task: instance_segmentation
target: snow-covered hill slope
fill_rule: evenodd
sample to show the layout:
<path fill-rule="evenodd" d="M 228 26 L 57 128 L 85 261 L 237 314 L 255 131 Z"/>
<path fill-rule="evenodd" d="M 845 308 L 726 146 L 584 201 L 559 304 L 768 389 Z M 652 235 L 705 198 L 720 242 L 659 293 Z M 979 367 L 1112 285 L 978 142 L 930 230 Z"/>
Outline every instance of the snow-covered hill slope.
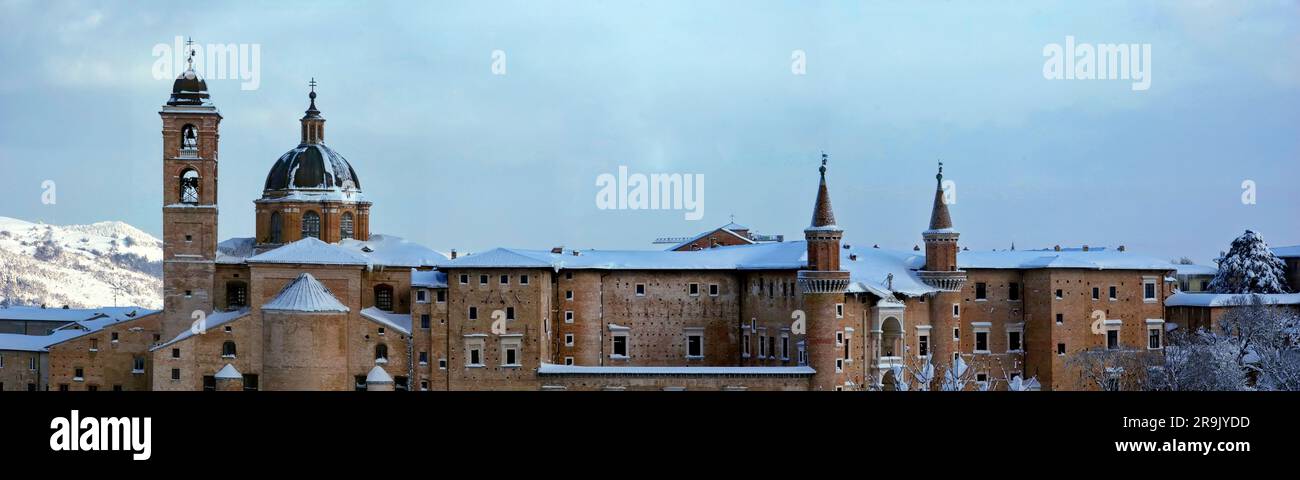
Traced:
<path fill-rule="evenodd" d="M 33 223 L 0 216 L 0 303 L 58 306 L 67 305 L 77 308 L 135 305 L 153 309 L 162 308 L 162 244 L 160 240 L 126 223 L 114 221 L 82 225 L 57 226 Z"/>

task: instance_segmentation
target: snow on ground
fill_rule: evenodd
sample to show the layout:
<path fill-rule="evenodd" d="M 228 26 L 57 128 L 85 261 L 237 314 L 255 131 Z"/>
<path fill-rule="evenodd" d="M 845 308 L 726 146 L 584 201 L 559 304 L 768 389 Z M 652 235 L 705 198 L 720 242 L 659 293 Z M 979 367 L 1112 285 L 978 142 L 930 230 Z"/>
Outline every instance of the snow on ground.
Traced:
<path fill-rule="evenodd" d="M 138 305 L 148 308 L 162 308 L 161 264 L 163 244 L 156 238 L 123 222 L 102 222 L 86 225 L 53 226 L 0 216 L 0 302 L 12 304 L 43 304 L 53 307 L 65 305 L 86 308 L 119 305 Z"/>

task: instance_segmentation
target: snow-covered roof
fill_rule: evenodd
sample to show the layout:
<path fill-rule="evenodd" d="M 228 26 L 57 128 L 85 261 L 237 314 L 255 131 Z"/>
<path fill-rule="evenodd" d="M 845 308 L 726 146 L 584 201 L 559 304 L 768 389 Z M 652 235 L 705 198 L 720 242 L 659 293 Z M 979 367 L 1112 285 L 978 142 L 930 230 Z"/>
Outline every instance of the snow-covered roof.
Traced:
<path fill-rule="evenodd" d="M 370 265 L 418 267 L 430 267 L 435 266 L 448 260 L 448 256 L 424 246 L 396 236 L 376 234 L 371 234 L 368 240 L 345 239 L 339 242 L 339 246 L 352 250 L 368 258 Z"/>
<path fill-rule="evenodd" d="M 755 243 L 751 239 L 736 233 L 727 227 L 733 224 L 728 224 L 730 225 L 716 229 L 703 232 L 696 235 L 665 249 L 670 251 L 675 250 L 704 238 L 716 232 L 723 232 L 739 239 L 746 243 Z M 739 227 L 743 230 L 745 227 Z"/>
<path fill-rule="evenodd" d="M 149 310 L 136 307 L 108 307 L 101 309 L 94 309 L 96 315 L 86 319 L 70 321 L 56 329 L 49 335 L 0 334 L 0 350 L 39 351 L 47 351 L 49 347 L 76 338 L 97 332 L 108 326 L 145 317 L 160 312 L 156 310 Z M 16 308 L 30 309 L 32 307 L 8 307 L 9 309 Z"/>
<path fill-rule="evenodd" d="M 1276 247 L 1271 249 L 1274 254 L 1275 255 L 1282 258 L 1296 258 L 1300 257 L 1300 245 L 1288 246 Z"/>
<path fill-rule="evenodd" d="M 146 315 L 157 311 L 134 306 L 122 307 L 104 307 L 92 309 L 81 309 L 45 308 L 30 306 L 9 306 L 0 308 L 0 320 L 40 321 L 55 322 L 70 322 L 90 320 L 103 317 L 111 317 L 119 319 L 128 319 L 133 317 Z"/>
<path fill-rule="evenodd" d="M 242 374 L 231 364 L 228 363 L 213 376 L 217 379 L 242 379 Z"/>
<path fill-rule="evenodd" d="M 381 366 L 376 366 L 370 370 L 366 377 L 366 383 L 394 383 L 392 378 Z"/>
<path fill-rule="evenodd" d="M 254 238 L 250 237 L 234 237 L 218 243 L 216 255 L 216 262 L 224 264 L 242 264 L 250 257 L 256 255 Z"/>
<path fill-rule="evenodd" d="M 891 292 L 897 292 L 909 296 L 919 296 L 939 290 L 923 283 L 915 271 L 923 267 L 925 262 L 924 256 L 917 252 L 882 249 L 869 247 L 863 248 L 851 244 L 850 248 L 842 250 L 840 267 L 850 272 L 850 284 L 847 290 L 851 293 L 869 292 L 886 299 L 892 298 Z M 891 275 L 893 275 L 891 289 Z"/>
<path fill-rule="evenodd" d="M 1248 301 L 1251 295 L 1232 294 L 1198 293 L 1179 292 L 1168 297 L 1165 301 L 1165 307 L 1218 307 L 1238 305 Z M 1282 305 L 1300 305 L 1300 293 L 1292 293 L 1290 294 L 1263 294 L 1259 295 L 1264 303 Z"/>
<path fill-rule="evenodd" d="M 229 311 L 214 312 L 207 314 L 204 318 L 204 332 L 234 321 L 246 316 L 250 313 L 250 309 L 246 307 L 237 310 Z M 168 341 L 151 348 L 150 351 L 157 350 L 192 337 L 196 334 L 191 328 L 186 328 L 174 338 Z"/>
<path fill-rule="evenodd" d="M 309 273 L 303 272 L 298 277 L 283 288 L 274 299 L 262 306 L 262 310 L 273 310 L 307 312 L 349 312 L 349 308 L 337 300 L 328 289 Z"/>
<path fill-rule="evenodd" d="M 369 307 L 360 311 L 362 317 L 374 321 L 395 331 L 408 335 L 411 333 L 411 318 L 410 314 L 400 314 L 387 312 L 374 307 Z"/>
<path fill-rule="evenodd" d="M 411 284 L 413 287 L 444 288 L 448 287 L 446 272 L 427 270 L 418 270 L 413 268 L 411 274 Z"/>
<path fill-rule="evenodd" d="M 728 246 L 694 251 L 634 250 L 565 250 L 561 253 L 552 253 L 548 250 L 535 250 L 499 248 L 471 255 L 466 255 L 444 263 L 440 268 L 538 268 L 567 269 L 644 270 L 717 270 L 740 269 L 797 269 L 806 264 L 806 245 L 801 242 Z"/>
<path fill-rule="evenodd" d="M 958 254 L 958 267 L 964 269 L 1043 269 L 1048 268 L 1110 270 L 1159 270 L 1168 271 L 1176 269 L 1169 261 L 1128 252 L 1097 248 L 1086 251 L 1077 249 L 1049 250 L 976 251 L 963 251 Z"/>
<path fill-rule="evenodd" d="M 307 237 L 263 253 L 247 258 L 248 263 L 308 264 L 337 265 L 369 265 L 371 260 L 357 251 L 334 244 L 330 244 L 313 237 Z"/>
<path fill-rule="evenodd" d="M 537 370 L 539 374 L 607 375 L 811 375 L 816 373 L 812 367 L 806 366 L 739 367 L 691 366 L 665 366 L 661 367 L 647 366 L 576 366 L 542 363 Z"/>
<path fill-rule="evenodd" d="M 1178 275 L 1208 275 L 1212 276 L 1218 273 L 1217 267 L 1211 266 L 1191 264 L 1174 264 L 1174 267 Z"/>

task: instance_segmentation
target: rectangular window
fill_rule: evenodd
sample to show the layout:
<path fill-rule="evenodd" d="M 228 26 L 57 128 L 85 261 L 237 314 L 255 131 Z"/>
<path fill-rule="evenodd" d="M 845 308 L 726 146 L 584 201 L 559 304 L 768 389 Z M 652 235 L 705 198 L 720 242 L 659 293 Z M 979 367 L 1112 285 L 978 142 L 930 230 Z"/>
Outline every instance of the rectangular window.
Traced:
<path fill-rule="evenodd" d="M 741 347 L 742 351 L 742 357 L 746 358 L 750 357 L 751 353 L 751 337 L 749 333 L 744 333 L 742 336 L 742 343 Z"/>
<path fill-rule="evenodd" d="M 712 296 L 719 296 L 720 289 L 718 284 L 710 284 L 709 287 L 709 295 Z"/>
<path fill-rule="evenodd" d="M 119 336 L 118 332 L 112 332 L 111 335 L 111 343 L 118 343 L 119 340 Z"/>
<path fill-rule="evenodd" d="M 692 296 L 699 296 L 699 283 L 690 283 L 688 286 L 688 294 Z"/>
<path fill-rule="evenodd" d="M 525 274 L 521 274 L 520 277 L 520 282 L 519 280 L 520 285 L 529 285 L 530 280 L 529 275 Z"/>
<path fill-rule="evenodd" d="M 975 287 L 975 299 L 978 301 L 983 300 L 987 300 L 987 284 L 984 282 L 976 282 Z"/>
<path fill-rule="evenodd" d="M 89 340 L 89 351 L 93 352 L 97 352 L 98 350 L 98 340 L 93 338 Z"/>
<path fill-rule="evenodd" d="M 471 320 L 476 320 L 478 316 L 478 314 L 477 307 L 473 306 L 469 306 L 471 307 L 468 307 L 468 319 Z"/>
<path fill-rule="evenodd" d="M 960 328 L 954 328 L 953 331 L 953 340 L 960 340 Z"/>
<path fill-rule="evenodd" d="M 446 358 L 440 358 L 438 362 L 438 368 L 441 369 L 445 370 L 447 367 L 447 362 Z"/>
<path fill-rule="evenodd" d="M 467 284 L 468 282 L 468 275 L 466 274 L 463 274 L 459 275 L 459 283 L 462 284 Z"/>
<path fill-rule="evenodd" d="M 703 358 L 703 333 L 691 333 L 687 335 L 687 358 Z"/>
<path fill-rule="evenodd" d="M 929 335 L 919 335 L 918 340 L 918 356 L 925 357 L 929 355 Z"/>
<path fill-rule="evenodd" d="M 960 315 L 960 304 L 953 304 L 952 307 L 952 314 L 954 318 L 959 317 Z"/>
<path fill-rule="evenodd" d="M 417 303 L 428 303 L 427 297 L 428 291 L 424 289 L 418 289 L 417 292 Z"/>
<path fill-rule="evenodd" d="M 781 339 L 780 348 L 780 356 L 781 360 L 786 361 L 790 360 L 789 353 L 789 346 L 790 341 L 789 334 L 785 333 L 782 333 L 780 339 Z"/>
<path fill-rule="evenodd" d="M 1019 351 L 1022 349 L 1021 344 L 1021 331 L 1008 331 L 1008 351 Z"/>
<path fill-rule="evenodd" d="M 430 328 L 431 318 L 429 314 L 420 314 L 420 327 L 424 329 Z"/>
<path fill-rule="evenodd" d="M 767 339 L 766 335 L 760 335 L 758 338 L 759 354 L 759 358 L 764 358 L 767 354 L 766 345 L 767 343 Z"/>
<path fill-rule="evenodd" d="M 1055 316 L 1055 323 L 1058 325 L 1063 325 L 1063 314 L 1059 313 L 1058 312 Z"/>
<path fill-rule="evenodd" d="M 645 284 L 639 283 L 635 285 L 635 295 L 638 296 L 645 296 Z"/>
<path fill-rule="evenodd" d="M 844 359 L 840 358 L 835 359 L 835 371 L 838 373 L 843 371 Z"/>
<path fill-rule="evenodd" d="M 473 340 L 466 343 L 467 353 L 466 355 L 467 367 L 479 367 L 483 366 L 482 359 L 482 340 Z"/>
<path fill-rule="evenodd" d="M 499 279 L 499 283 L 502 285 L 508 285 L 509 283 L 509 276 L 507 275 L 500 275 Z"/>
<path fill-rule="evenodd" d="M 612 337 L 612 357 L 619 358 L 626 358 L 628 355 L 627 335 L 624 333 L 615 333 Z"/>
<path fill-rule="evenodd" d="M 574 297 L 573 291 L 571 290 L 566 290 L 565 293 L 565 300 L 572 300 Z"/>
<path fill-rule="evenodd" d="M 1057 346 L 1057 353 L 1060 357 L 1061 356 L 1065 355 L 1066 351 L 1066 344 L 1064 343 L 1058 343 Z"/>
<path fill-rule="evenodd" d="M 1115 286 L 1110 286 L 1108 291 L 1109 295 L 1109 300 L 1113 301 L 1117 300 L 1117 287 Z"/>
<path fill-rule="evenodd" d="M 1162 327 L 1150 327 L 1148 330 L 1148 349 L 1162 349 Z"/>
<path fill-rule="evenodd" d="M 178 348 L 173 348 L 171 357 L 174 358 L 180 358 L 180 349 Z"/>
<path fill-rule="evenodd" d="M 133 362 L 132 373 L 143 373 L 145 368 L 145 361 L 144 357 L 134 357 Z"/>
<path fill-rule="evenodd" d="M 488 283 L 488 275 L 482 273 L 479 277 L 479 284 L 482 285 L 487 285 Z"/>
<path fill-rule="evenodd" d="M 1119 330 L 1111 329 L 1106 331 L 1106 335 L 1107 349 L 1119 349 Z"/>
<path fill-rule="evenodd" d="M 564 365 L 569 366 L 575 365 L 574 364 L 574 359 L 572 356 L 568 356 L 564 358 Z"/>
<path fill-rule="evenodd" d="M 574 346 L 574 334 L 569 333 L 571 334 L 565 334 L 564 338 L 565 346 L 571 347 Z"/>
<path fill-rule="evenodd" d="M 1020 301 L 1020 284 L 1016 282 L 1011 282 L 1008 286 L 1008 299 L 1011 301 Z"/>
<path fill-rule="evenodd" d="M 573 275 L 571 271 L 566 271 L 565 274 L 565 279 L 567 280 L 571 280 L 573 277 Z"/>
<path fill-rule="evenodd" d="M 514 307 L 507 307 L 506 312 L 506 319 L 509 320 L 514 320 L 515 318 L 515 311 Z"/>
<path fill-rule="evenodd" d="M 29 358 L 29 370 L 37 370 L 37 357 L 34 356 Z"/>
<path fill-rule="evenodd" d="M 502 366 L 520 366 L 519 359 L 520 342 L 518 339 L 502 340 Z"/>
<path fill-rule="evenodd" d="M 842 304 L 836 304 L 835 307 L 836 314 L 836 318 L 843 318 L 844 316 L 844 305 Z"/>
<path fill-rule="evenodd" d="M 171 379 L 174 380 L 179 380 L 180 378 L 180 369 L 174 368 L 171 371 Z"/>
<path fill-rule="evenodd" d="M 844 332 L 842 331 L 837 331 L 836 334 L 836 344 L 841 346 L 844 342 Z"/>
<path fill-rule="evenodd" d="M 1092 299 L 1095 300 L 1099 300 L 1100 298 L 1100 288 L 1098 287 L 1092 287 Z"/>
<path fill-rule="evenodd" d="M 427 365 L 428 363 L 428 354 L 426 351 L 423 351 L 419 352 L 418 360 L 421 365 Z"/>
<path fill-rule="evenodd" d="M 1145 280 L 1143 286 L 1144 298 L 1143 296 L 1144 302 L 1155 302 L 1157 294 L 1156 284 L 1154 280 Z"/>
<path fill-rule="evenodd" d="M 202 383 L 204 391 L 216 391 L 216 377 L 209 375 L 204 375 L 203 378 L 203 383 Z"/>
<path fill-rule="evenodd" d="M 78 367 L 74 369 L 74 380 L 82 380 L 84 377 L 84 372 L 83 368 L 79 367 Z"/>
<path fill-rule="evenodd" d="M 574 312 L 572 311 L 565 311 L 564 314 L 564 319 L 565 323 L 573 323 L 574 321 Z"/>
<path fill-rule="evenodd" d="M 975 345 L 974 350 L 977 352 L 988 352 L 988 331 L 976 331 L 975 334 Z"/>
<path fill-rule="evenodd" d="M 1056 289 L 1054 295 L 1056 299 L 1063 299 L 1063 290 L 1061 289 Z"/>
<path fill-rule="evenodd" d="M 436 302 L 439 303 L 445 303 L 446 301 L 446 291 L 444 290 L 437 290 L 436 293 Z"/>

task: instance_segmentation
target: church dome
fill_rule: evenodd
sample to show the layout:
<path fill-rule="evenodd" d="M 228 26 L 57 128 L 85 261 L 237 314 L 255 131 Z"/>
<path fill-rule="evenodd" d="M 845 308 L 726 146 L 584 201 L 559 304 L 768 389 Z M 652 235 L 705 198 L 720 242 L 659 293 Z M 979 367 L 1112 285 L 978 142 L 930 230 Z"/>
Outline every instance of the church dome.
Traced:
<path fill-rule="evenodd" d="M 173 106 L 192 105 L 204 105 L 208 103 L 209 95 L 206 82 L 191 68 L 181 73 L 174 82 L 172 93 L 167 105 Z"/>
<path fill-rule="evenodd" d="M 361 187 L 355 171 L 344 157 L 323 144 L 317 143 L 304 143 L 282 155 L 272 167 L 265 181 L 264 190 L 268 193 L 276 191 L 293 191 L 297 190 L 318 191 L 359 192 Z"/>

